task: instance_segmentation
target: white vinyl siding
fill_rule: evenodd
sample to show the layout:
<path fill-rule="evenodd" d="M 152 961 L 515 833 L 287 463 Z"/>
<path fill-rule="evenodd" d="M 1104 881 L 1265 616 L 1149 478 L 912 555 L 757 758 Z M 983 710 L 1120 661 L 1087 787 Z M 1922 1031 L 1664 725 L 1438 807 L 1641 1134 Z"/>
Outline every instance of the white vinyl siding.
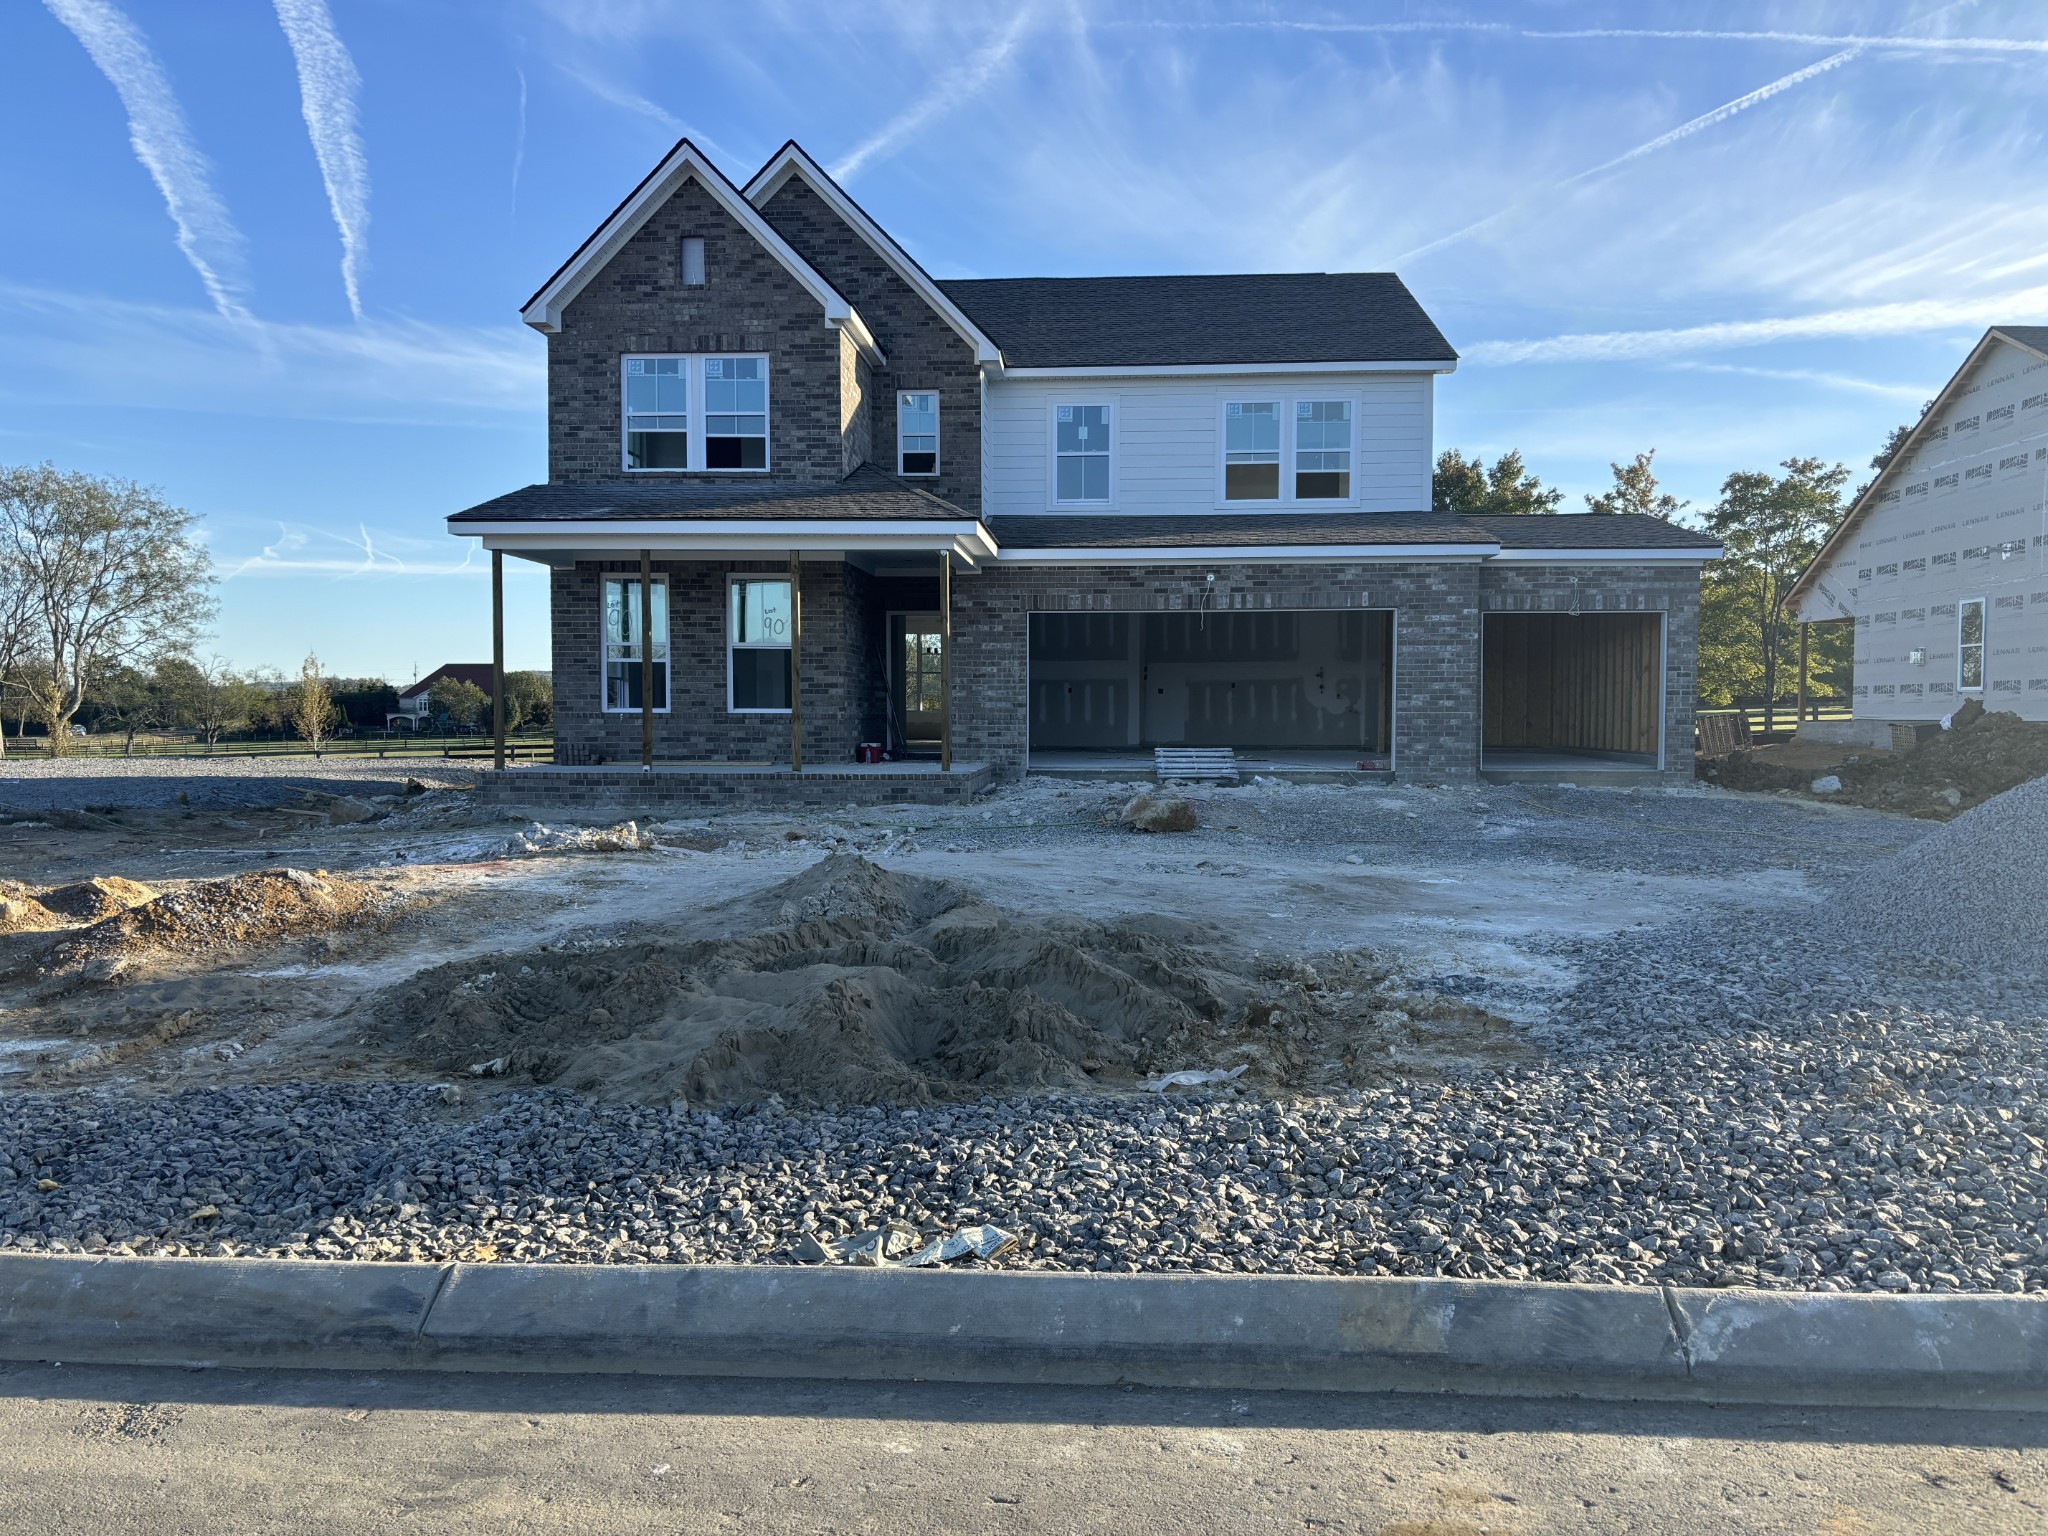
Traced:
<path fill-rule="evenodd" d="M 1167 513 L 1271 507 L 1385 511 L 1425 511 L 1430 505 L 1432 375 L 1288 375 L 1225 380 L 1213 378 L 1097 380 L 1085 395 L 1072 380 L 1000 379 L 988 383 L 983 425 L 985 448 L 984 511 L 993 516 L 1076 510 L 1091 504 L 1063 504 L 1054 499 L 1053 409 L 1056 404 L 1084 402 L 1113 404 L 1110 508 L 1125 513 Z M 1311 401 L 1349 398 L 1354 410 L 1350 497 L 1333 500 L 1226 503 L 1222 495 L 1223 407 L 1228 401 Z M 1283 489 L 1292 488 L 1293 464 L 1283 464 Z"/>

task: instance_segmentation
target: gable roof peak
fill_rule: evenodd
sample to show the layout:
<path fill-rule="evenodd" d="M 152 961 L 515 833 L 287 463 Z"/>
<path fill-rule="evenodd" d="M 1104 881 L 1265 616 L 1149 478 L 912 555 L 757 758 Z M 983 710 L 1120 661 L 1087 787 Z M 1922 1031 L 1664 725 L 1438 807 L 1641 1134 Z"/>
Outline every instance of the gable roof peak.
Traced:
<path fill-rule="evenodd" d="M 636 234 L 685 181 L 694 180 L 820 303 L 826 326 L 844 329 L 875 366 L 886 361 L 868 328 L 854 307 L 777 233 L 759 211 L 704 152 L 684 136 L 522 307 L 521 317 L 531 328 L 550 333 L 560 331 L 563 311 L 586 285 Z"/>
<path fill-rule="evenodd" d="M 963 339 L 974 349 L 977 363 L 1001 365 L 1001 350 L 921 266 L 868 214 L 794 138 L 787 140 L 748 182 L 743 193 L 755 208 L 764 208 L 792 177 L 800 180 L 876 253 L 879 258 Z"/>

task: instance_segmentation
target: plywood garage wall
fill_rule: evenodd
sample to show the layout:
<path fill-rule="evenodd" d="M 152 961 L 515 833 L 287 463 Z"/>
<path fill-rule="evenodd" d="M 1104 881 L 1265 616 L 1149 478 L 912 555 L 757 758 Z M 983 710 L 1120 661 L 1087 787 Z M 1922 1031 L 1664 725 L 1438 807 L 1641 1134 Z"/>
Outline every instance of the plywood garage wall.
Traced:
<path fill-rule="evenodd" d="M 1483 633 L 1484 745 L 1488 748 L 1528 748 L 1622 754 L 1654 758 L 1659 750 L 1662 653 L 1661 614 L 1495 613 L 1485 615 Z"/>

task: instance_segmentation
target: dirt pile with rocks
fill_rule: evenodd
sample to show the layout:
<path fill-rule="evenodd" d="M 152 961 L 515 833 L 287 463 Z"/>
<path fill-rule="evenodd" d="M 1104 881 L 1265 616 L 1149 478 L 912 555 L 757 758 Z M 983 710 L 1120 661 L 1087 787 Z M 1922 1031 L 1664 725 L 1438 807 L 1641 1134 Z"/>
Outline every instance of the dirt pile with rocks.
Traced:
<path fill-rule="evenodd" d="M 2023 783 L 2048 774 L 2048 723 L 2027 721 L 2012 712 L 1987 712 L 1974 699 L 1951 717 L 1951 726 L 1904 752 L 1859 754 L 1851 751 L 1840 765 L 1826 771 L 1839 779 L 1841 788 L 1818 798 L 1945 821 Z M 1750 753 L 1739 753 L 1702 764 L 1701 777 L 1730 789 L 1764 791 L 1791 790 L 1809 794 L 1823 772 L 1789 767 Z"/>
<path fill-rule="evenodd" d="M 192 955 L 276 942 L 354 926 L 380 916 L 389 902 L 375 885 L 345 876 L 283 868 L 192 882 L 165 893 L 149 892 L 145 899 L 63 933 L 44 959 L 44 970 L 111 975 L 147 957 Z M 79 882 L 103 898 L 116 889 L 138 894 L 149 889 L 124 880 Z M 76 909 L 85 908 L 87 895 L 71 897 Z"/>
<path fill-rule="evenodd" d="M 375 1009 L 376 1028 L 397 1055 L 444 1072 L 536 1082 L 642 1102 L 925 1103 L 1048 1089 L 1126 1089 L 1171 1070 L 1245 1064 L 1260 1083 L 1352 1080 L 1399 1051 L 1453 1036 L 1508 1053 L 1517 1050 L 1504 1023 L 1454 1001 L 1410 998 L 1360 957 L 1315 969 L 1244 954 L 1213 928 L 1165 916 L 1137 915 L 1110 922 L 1020 916 L 989 904 L 956 883 L 891 872 L 855 855 L 835 854 L 721 914 L 728 937 L 700 938 L 685 929 L 579 942 L 449 964 L 396 986 Z"/>

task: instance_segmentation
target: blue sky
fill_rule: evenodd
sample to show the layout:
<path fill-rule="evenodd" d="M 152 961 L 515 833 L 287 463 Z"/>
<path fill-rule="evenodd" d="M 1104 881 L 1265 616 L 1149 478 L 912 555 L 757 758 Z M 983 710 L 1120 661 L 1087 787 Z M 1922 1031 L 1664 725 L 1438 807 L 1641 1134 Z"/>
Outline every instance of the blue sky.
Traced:
<path fill-rule="evenodd" d="M 544 476 L 542 339 L 518 325 L 516 307 L 683 132 L 742 180 L 788 136 L 800 139 L 938 276 L 1392 268 L 1402 274 L 1465 357 L 1438 393 L 1438 446 L 1522 451 L 1536 473 L 1574 493 L 1601 488 L 1608 462 L 1653 446 L 1670 488 L 1704 502 L 1727 473 L 1809 453 L 1863 465 L 1891 426 L 1915 415 L 1987 322 L 2048 322 L 2048 9 L 2034 0 L 1937 0 L 1280 4 L 845 0 L 28 0 L 0 8 L 0 208 L 0 462 L 42 461 L 151 482 L 200 515 L 223 582 L 213 653 L 288 668 L 312 648 L 336 671 L 395 677 L 488 652 L 486 562 L 441 530 L 447 512 Z M 511 663 L 545 666 L 544 588 L 534 570 L 512 561 Z"/>

